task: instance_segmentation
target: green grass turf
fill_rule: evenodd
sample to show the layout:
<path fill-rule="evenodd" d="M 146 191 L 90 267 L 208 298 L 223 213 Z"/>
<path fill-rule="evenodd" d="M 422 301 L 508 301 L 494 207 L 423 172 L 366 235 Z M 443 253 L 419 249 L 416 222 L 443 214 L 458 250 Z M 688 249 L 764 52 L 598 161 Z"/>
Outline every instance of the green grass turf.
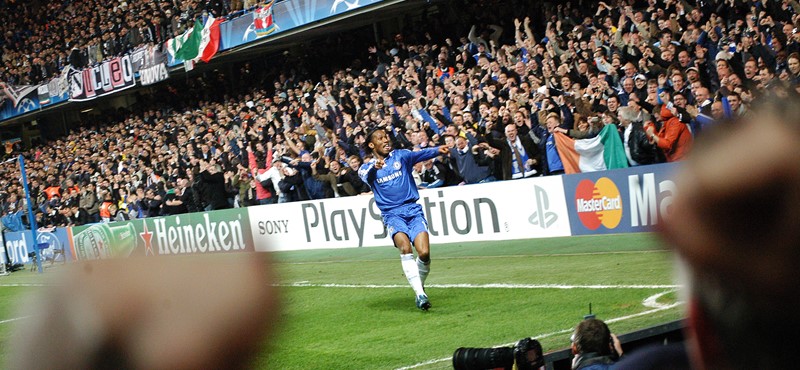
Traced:
<path fill-rule="evenodd" d="M 527 336 L 539 337 L 546 351 L 568 347 L 569 331 L 587 312 L 590 301 L 599 319 L 610 320 L 653 310 L 641 304 L 647 297 L 671 290 L 667 288 L 586 289 L 454 288 L 436 286 L 445 284 L 606 285 L 672 285 L 670 253 L 663 251 L 655 237 L 649 234 L 618 235 L 432 245 L 432 271 L 426 285 L 434 307 L 429 313 L 415 309 L 412 291 L 405 280 L 396 250 L 390 247 L 303 251 L 274 253 L 282 291 L 283 307 L 278 332 L 255 360 L 254 367 L 266 369 L 394 369 L 426 362 L 420 369 L 443 369 L 452 367 L 448 358 L 457 347 L 486 347 L 508 344 Z M 624 333 L 678 319 L 682 316 L 682 306 L 612 322 L 610 326 L 615 333 Z M 15 317 L 9 302 L 18 301 L 21 293 L 37 288 L 0 287 L 0 320 Z M 0 278 L 0 284 L 38 282 L 42 278 L 36 274 L 16 272 L 10 276 Z M 0 324 L 0 349 L 10 340 L 10 324 Z M 319 284 L 373 285 L 386 286 L 377 288 L 324 287 Z M 658 300 L 663 304 L 674 303 L 677 295 L 671 292 Z M 313 285 L 304 287 L 288 286 L 296 283 Z"/>
<path fill-rule="evenodd" d="M 404 279 L 396 250 L 390 247 L 276 253 L 282 283 L 377 285 L 396 285 L 401 287 L 384 289 L 316 287 L 285 287 L 287 301 L 282 330 L 274 342 L 274 351 L 265 353 L 257 359 L 257 368 L 296 369 L 392 369 L 449 357 L 457 347 L 485 347 L 511 343 L 523 337 L 559 333 L 541 338 L 546 350 L 564 349 L 568 344 L 569 330 L 586 314 L 590 301 L 599 318 L 612 319 L 652 310 L 642 305 L 644 298 L 670 289 L 491 289 L 435 288 L 441 284 L 475 284 L 650 285 L 672 285 L 670 255 L 662 250 L 657 240 L 650 234 L 619 235 L 436 245 L 432 247 L 432 272 L 426 285 L 435 308 L 426 313 L 415 311 L 411 290 Z M 623 333 L 681 318 L 681 307 L 612 323 L 612 331 Z M 440 361 L 420 368 L 450 368 L 450 361 Z M 668 294 L 659 303 L 673 303 L 676 295 Z"/>

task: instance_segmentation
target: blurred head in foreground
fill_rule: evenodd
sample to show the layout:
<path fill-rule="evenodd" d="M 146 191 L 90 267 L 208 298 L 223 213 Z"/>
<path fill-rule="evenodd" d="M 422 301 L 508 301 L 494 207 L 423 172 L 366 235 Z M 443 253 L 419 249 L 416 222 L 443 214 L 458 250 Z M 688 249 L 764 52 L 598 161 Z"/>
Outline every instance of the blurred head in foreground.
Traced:
<path fill-rule="evenodd" d="M 706 142 L 699 142 L 690 160 L 684 163 L 676 181 L 678 187 L 672 210 L 663 227 L 663 234 L 676 251 L 687 282 L 688 334 L 688 352 L 694 366 L 701 369 L 767 369 L 792 368 L 796 366 L 796 350 L 800 345 L 800 316 L 796 310 L 800 305 L 800 101 L 793 99 L 770 99 L 753 114 L 734 122 L 721 124 L 715 134 L 710 132 Z"/>
<path fill-rule="evenodd" d="M 221 255 L 115 259 L 80 262 L 66 267 L 63 274 L 54 274 L 56 284 L 39 290 L 22 306 L 30 316 L 20 321 L 13 336 L 9 369 L 167 369 L 249 368 L 254 354 L 260 351 L 264 336 L 268 334 L 278 316 L 276 289 L 270 282 L 275 281 L 265 252 Z"/>

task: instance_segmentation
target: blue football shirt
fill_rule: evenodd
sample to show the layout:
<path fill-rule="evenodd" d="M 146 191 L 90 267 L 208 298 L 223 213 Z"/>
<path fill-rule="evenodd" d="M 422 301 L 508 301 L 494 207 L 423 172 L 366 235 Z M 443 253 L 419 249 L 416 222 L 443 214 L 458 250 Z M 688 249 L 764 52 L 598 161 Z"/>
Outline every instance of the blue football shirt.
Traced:
<path fill-rule="evenodd" d="M 416 202 L 420 197 L 412 175 L 413 165 L 419 162 L 434 158 L 439 155 L 437 147 L 414 151 L 402 149 L 392 150 L 385 159 L 384 167 L 380 169 L 374 169 L 376 158 L 362 165 L 359 171 L 360 178 L 371 187 L 377 205 L 381 212 L 386 212 L 407 203 Z"/>

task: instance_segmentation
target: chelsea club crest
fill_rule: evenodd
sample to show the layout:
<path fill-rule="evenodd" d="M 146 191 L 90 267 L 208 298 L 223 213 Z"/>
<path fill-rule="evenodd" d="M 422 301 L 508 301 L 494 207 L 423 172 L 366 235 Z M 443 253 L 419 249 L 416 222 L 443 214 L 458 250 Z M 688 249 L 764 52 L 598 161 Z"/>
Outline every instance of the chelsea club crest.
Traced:
<path fill-rule="evenodd" d="M 399 161 L 395 161 L 397 162 L 394 162 L 393 166 L 395 170 L 400 170 L 401 168 L 401 163 Z"/>

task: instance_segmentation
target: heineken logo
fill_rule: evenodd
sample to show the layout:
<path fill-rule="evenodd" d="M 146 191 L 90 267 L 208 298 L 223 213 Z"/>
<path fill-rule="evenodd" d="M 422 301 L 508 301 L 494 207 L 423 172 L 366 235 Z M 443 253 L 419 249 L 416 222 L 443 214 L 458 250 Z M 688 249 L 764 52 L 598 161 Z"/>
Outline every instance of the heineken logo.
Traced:
<path fill-rule="evenodd" d="M 155 255 L 152 246 L 152 238 L 153 232 L 150 232 L 147 227 L 147 222 L 143 219 L 143 232 L 139 233 L 141 237 L 145 244 L 145 256 Z"/>
<path fill-rule="evenodd" d="M 191 215 L 185 216 L 177 216 L 169 218 L 160 218 L 153 220 L 156 229 L 151 233 L 145 229 L 140 235 L 145 242 L 146 249 L 148 240 L 154 237 L 158 247 L 158 254 L 162 255 L 175 254 L 204 253 L 221 252 L 245 250 L 246 246 L 242 228 L 242 215 L 237 215 L 237 220 L 215 221 L 211 220 L 208 213 L 203 213 L 201 222 L 186 222 L 186 218 L 191 220 Z M 153 236 L 146 234 L 154 234 Z"/>
<path fill-rule="evenodd" d="M 116 257 L 219 253 L 253 251 L 254 247 L 248 215 L 245 210 L 238 209 L 199 213 L 195 213 L 136 220 L 124 222 L 102 223 L 72 228 L 72 239 L 76 257 L 80 260 L 102 259 Z M 282 229 L 284 232 L 287 225 L 283 223 Z"/>

